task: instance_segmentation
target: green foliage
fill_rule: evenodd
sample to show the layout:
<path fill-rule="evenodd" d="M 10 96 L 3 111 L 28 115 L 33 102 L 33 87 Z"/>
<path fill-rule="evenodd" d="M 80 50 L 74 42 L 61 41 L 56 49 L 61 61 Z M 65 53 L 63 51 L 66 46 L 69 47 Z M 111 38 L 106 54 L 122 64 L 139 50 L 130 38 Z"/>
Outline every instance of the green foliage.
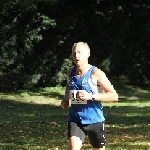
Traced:
<path fill-rule="evenodd" d="M 57 85 L 60 85 L 63 86 L 61 85 L 65 86 L 67 82 L 66 80 L 67 78 L 67 73 L 73 66 L 73 62 L 72 64 L 71 58 L 69 59 L 64 59 L 64 62 L 63 62 L 61 67 L 59 71 L 57 73 L 55 78 L 54 78 L 56 81 Z"/>
<path fill-rule="evenodd" d="M 64 85 L 66 73 L 73 65 L 70 57 L 72 44 L 79 41 L 84 41 L 88 43 L 91 48 L 91 55 L 89 62 L 94 65 L 99 67 L 107 73 L 111 78 L 115 78 L 119 80 L 120 76 L 126 76 L 131 84 L 149 88 L 150 86 L 150 72 L 146 69 L 150 67 L 150 52 L 149 41 L 150 29 L 149 31 L 150 23 L 149 19 L 150 11 L 150 6 L 147 0 L 141 1 L 142 0 L 134 1 L 117 1 L 113 2 L 109 1 L 99 1 L 95 0 L 86 2 L 85 0 L 78 1 L 60 0 L 62 1 L 52 0 L 10 0 L 4 1 L 4 0 L 0 2 L 0 34 L 1 32 L 0 41 L 0 71 L 1 73 L 0 78 L 1 86 L 14 88 L 29 88 L 62 85 Z"/>
<path fill-rule="evenodd" d="M 110 58 L 108 58 L 104 60 L 103 61 L 101 64 L 99 64 L 100 69 L 101 67 L 102 69 L 103 70 L 107 73 L 109 74 L 110 72 L 110 67 L 111 61 L 110 63 Z"/>
<path fill-rule="evenodd" d="M 17 55 L 16 47 L 17 49 L 16 41 L 17 37 L 16 36 L 12 30 L 14 29 L 12 25 L 11 24 L 7 25 L 3 25 L 1 21 L 0 26 L 1 26 L 0 31 L 2 34 L 3 32 L 3 36 L 0 37 L 0 46 L 1 44 L 0 58 L 1 62 L 0 60 L 0 70 L 5 70 L 7 66 L 8 67 L 10 65 L 14 64 L 14 60 L 16 59 Z"/>

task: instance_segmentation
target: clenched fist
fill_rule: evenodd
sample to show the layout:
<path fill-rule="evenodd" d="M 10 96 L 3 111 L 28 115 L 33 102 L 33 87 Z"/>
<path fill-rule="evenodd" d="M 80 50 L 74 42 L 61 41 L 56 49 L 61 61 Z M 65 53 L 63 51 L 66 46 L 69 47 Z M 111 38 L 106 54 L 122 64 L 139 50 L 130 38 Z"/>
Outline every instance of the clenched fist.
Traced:
<path fill-rule="evenodd" d="M 86 90 L 78 90 L 77 93 L 78 98 L 82 100 L 91 100 L 91 96 L 92 94 L 87 92 Z"/>
<path fill-rule="evenodd" d="M 61 107 L 64 109 L 68 108 L 69 104 L 69 101 L 62 100 L 61 103 Z"/>

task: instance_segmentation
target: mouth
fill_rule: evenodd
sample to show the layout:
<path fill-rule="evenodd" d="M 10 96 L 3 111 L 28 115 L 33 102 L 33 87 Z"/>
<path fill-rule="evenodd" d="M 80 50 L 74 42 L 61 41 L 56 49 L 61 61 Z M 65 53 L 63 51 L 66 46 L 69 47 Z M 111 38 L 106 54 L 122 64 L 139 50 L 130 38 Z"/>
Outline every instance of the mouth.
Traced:
<path fill-rule="evenodd" d="M 78 63 L 79 61 L 79 59 L 75 59 L 75 62 Z"/>

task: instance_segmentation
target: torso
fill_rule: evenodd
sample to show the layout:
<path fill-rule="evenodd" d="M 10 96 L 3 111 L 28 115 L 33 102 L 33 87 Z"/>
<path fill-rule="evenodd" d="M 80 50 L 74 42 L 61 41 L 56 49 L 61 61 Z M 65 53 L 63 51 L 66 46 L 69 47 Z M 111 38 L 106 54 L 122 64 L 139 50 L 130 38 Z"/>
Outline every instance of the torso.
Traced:
<path fill-rule="evenodd" d="M 101 87 L 97 85 L 97 81 L 95 75 L 93 75 L 93 69 L 97 69 L 93 66 L 89 66 L 86 71 L 82 74 L 78 74 L 78 72 L 76 72 L 77 67 L 73 68 L 73 69 L 70 75 L 69 85 L 72 97 L 73 98 L 71 102 L 76 102 L 71 104 L 70 114 L 69 116 L 69 120 L 75 120 L 80 121 L 80 118 L 82 123 L 86 123 L 90 124 L 91 123 L 103 121 L 104 119 L 102 111 L 102 106 L 100 102 L 98 101 L 94 101 L 90 100 L 86 101 L 79 100 L 76 96 L 77 89 L 78 90 L 85 90 L 89 93 L 98 93 L 102 92 L 102 91 Z M 77 116 L 79 115 L 80 117 L 78 118 Z M 96 117 L 93 117 L 94 116 Z"/>
<path fill-rule="evenodd" d="M 79 78 L 85 75 L 92 66 L 93 65 L 87 64 L 89 65 L 85 68 L 83 68 L 82 72 L 78 70 L 80 70 L 78 67 L 76 70 L 76 77 Z M 93 83 L 96 84 L 97 84 L 97 77 L 92 71 L 92 77 L 91 75 Z M 93 71 L 96 69 L 98 68 L 94 68 Z"/>

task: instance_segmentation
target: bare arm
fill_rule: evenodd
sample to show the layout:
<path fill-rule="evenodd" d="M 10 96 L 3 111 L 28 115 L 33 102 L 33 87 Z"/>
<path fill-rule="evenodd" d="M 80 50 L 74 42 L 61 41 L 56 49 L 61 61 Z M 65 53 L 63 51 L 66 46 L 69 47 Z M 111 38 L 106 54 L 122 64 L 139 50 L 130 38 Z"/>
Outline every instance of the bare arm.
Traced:
<path fill-rule="evenodd" d="M 95 82 L 97 81 L 97 84 L 101 86 L 104 90 L 104 93 L 100 93 L 93 95 L 95 96 L 95 100 L 100 101 L 107 102 L 114 101 L 118 101 L 118 93 L 117 95 L 116 91 L 111 83 L 106 76 L 104 72 L 97 68 L 96 67 L 93 71 L 93 73 L 92 77 Z"/>
<path fill-rule="evenodd" d="M 104 91 L 104 93 L 97 93 L 93 95 L 90 93 L 89 93 L 85 90 L 78 90 L 78 95 L 79 99 L 84 100 L 90 100 L 94 98 L 94 100 L 98 101 L 109 102 L 114 101 L 118 101 L 118 93 L 117 95 L 116 91 L 111 83 L 106 76 L 104 72 L 97 68 L 96 67 L 93 71 L 92 76 L 93 83 L 102 87 Z"/>
<path fill-rule="evenodd" d="M 67 82 L 65 91 L 64 98 L 61 102 L 61 107 L 64 109 L 66 109 L 69 105 L 70 92 L 69 87 L 69 82 L 70 70 L 67 74 Z"/>
<path fill-rule="evenodd" d="M 65 101 L 69 101 L 70 96 L 69 87 L 69 82 L 70 70 L 67 74 L 67 82 L 65 92 L 64 99 Z"/>
<path fill-rule="evenodd" d="M 70 94 L 69 93 L 69 86 L 70 85 L 66 84 L 65 94 L 64 97 L 64 101 L 69 101 Z"/>

